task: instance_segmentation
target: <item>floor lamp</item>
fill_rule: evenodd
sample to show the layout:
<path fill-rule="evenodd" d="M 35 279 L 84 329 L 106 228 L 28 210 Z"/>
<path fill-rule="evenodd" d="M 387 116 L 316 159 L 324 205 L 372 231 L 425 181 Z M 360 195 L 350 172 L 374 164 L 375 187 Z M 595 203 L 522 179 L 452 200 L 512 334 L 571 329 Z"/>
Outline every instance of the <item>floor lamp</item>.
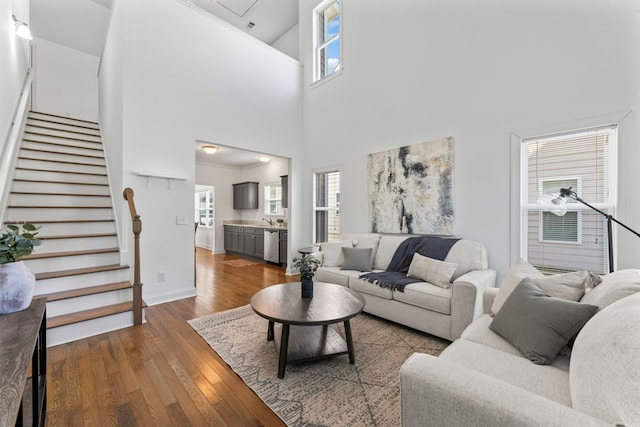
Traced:
<path fill-rule="evenodd" d="M 569 187 L 568 189 L 562 188 L 560 189 L 560 193 L 557 197 L 550 200 L 552 206 L 550 211 L 556 215 L 561 216 L 565 215 L 567 211 L 566 199 L 569 198 L 577 201 L 606 217 L 607 221 L 608 247 L 609 271 L 613 273 L 613 253 L 612 230 L 612 222 L 614 222 L 631 232 L 640 238 L 640 233 L 639 233 L 612 217 L 612 215 L 606 213 L 596 208 L 583 200 Z"/>

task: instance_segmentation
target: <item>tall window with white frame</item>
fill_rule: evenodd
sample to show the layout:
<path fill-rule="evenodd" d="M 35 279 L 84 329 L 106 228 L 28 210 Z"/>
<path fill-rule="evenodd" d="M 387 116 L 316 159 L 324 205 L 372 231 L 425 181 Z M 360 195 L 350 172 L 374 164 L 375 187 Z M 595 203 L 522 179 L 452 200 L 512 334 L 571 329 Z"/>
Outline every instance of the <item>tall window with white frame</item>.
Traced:
<path fill-rule="evenodd" d="M 337 71 L 341 69 L 342 59 L 341 37 L 342 31 L 341 6 L 340 0 L 324 0 L 313 10 L 314 18 L 314 82 L 318 81 L 333 74 Z"/>
<path fill-rule="evenodd" d="M 264 183 L 264 215 L 272 215 L 274 216 L 283 215 L 282 200 L 282 186 L 280 181 L 275 181 L 271 182 Z"/>
<path fill-rule="evenodd" d="M 542 209 L 537 200 L 541 197 L 556 197 L 561 188 L 571 188 L 583 199 L 604 212 L 614 215 L 616 206 L 615 201 L 616 188 L 615 173 L 617 166 L 615 154 L 617 145 L 617 133 L 615 125 L 522 140 L 521 159 L 521 208 L 522 212 L 521 231 L 521 252 L 523 257 L 543 272 L 552 273 L 579 270 L 587 270 L 603 273 L 609 272 L 607 249 L 608 245 L 606 220 L 603 216 L 583 205 L 568 199 L 568 213 L 561 217 Z"/>
<path fill-rule="evenodd" d="M 314 226 L 315 234 L 314 239 L 316 243 L 332 241 L 338 241 L 340 234 L 340 217 L 339 213 L 340 195 L 340 172 L 336 170 L 331 171 L 317 172 L 315 175 L 314 220 Z"/>
<path fill-rule="evenodd" d="M 195 193 L 195 223 L 200 226 L 210 227 L 214 227 L 214 199 L 212 190 L 208 190 L 206 191 L 200 191 Z"/>

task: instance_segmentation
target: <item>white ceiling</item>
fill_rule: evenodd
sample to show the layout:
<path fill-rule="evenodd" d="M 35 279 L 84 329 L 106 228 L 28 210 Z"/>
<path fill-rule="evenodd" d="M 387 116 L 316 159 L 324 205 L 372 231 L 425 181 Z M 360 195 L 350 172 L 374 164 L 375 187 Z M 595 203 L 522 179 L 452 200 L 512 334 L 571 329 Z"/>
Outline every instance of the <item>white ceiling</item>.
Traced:
<path fill-rule="evenodd" d="M 229 147 L 217 145 L 202 141 L 196 141 L 195 145 L 196 149 L 196 163 L 205 163 L 241 168 L 255 166 L 263 163 L 258 160 L 258 156 L 266 156 L 272 159 L 282 159 L 276 156 Z M 218 151 L 213 154 L 208 154 L 201 148 L 206 145 L 213 145 L 218 147 Z"/>

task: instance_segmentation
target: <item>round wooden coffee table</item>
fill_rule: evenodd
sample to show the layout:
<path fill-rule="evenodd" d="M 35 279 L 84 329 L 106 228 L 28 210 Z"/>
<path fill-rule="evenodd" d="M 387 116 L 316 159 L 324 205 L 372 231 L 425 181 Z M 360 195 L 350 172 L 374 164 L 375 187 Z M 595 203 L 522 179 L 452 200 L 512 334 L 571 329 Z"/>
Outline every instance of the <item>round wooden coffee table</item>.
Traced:
<path fill-rule="evenodd" d="M 350 324 L 350 319 L 363 311 L 365 300 L 356 292 L 344 286 L 315 281 L 313 298 L 301 299 L 301 283 L 297 282 L 274 285 L 261 290 L 251 297 L 250 305 L 255 312 L 269 321 L 267 333 L 267 340 L 273 340 L 279 354 L 278 377 L 283 379 L 287 363 L 309 361 L 348 354 L 350 363 L 356 363 Z M 346 342 L 330 325 L 344 321 Z M 277 333 L 280 328 L 282 333 Z"/>

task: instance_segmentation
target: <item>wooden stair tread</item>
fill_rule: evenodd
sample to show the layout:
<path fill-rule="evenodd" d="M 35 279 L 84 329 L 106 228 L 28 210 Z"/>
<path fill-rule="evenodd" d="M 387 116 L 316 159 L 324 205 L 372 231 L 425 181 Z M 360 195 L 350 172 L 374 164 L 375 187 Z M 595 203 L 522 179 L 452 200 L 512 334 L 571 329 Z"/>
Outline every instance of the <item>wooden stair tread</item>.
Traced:
<path fill-rule="evenodd" d="M 78 185 L 101 186 L 108 186 L 108 184 L 102 183 L 94 183 L 80 182 L 60 181 L 42 180 L 32 179 L 14 178 L 13 181 L 18 182 L 44 183 L 63 184 Z"/>
<path fill-rule="evenodd" d="M 78 124 L 74 124 L 61 122 L 59 121 L 42 118 L 29 116 L 27 119 L 27 124 L 29 120 L 30 121 L 37 121 L 54 124 L 57 124 L 65 126 L 71 126 L 80 128 L 84 129 L 93 130 L 99 131 L 100 129 L 96 127 L 86 126 L 85 126 Z M 88 123 L 92 123 L 94 122 L 90 122 Z"/>
<path fill-rule="evenodd" d="M 75 269 L 45 272 L 35 274 L 36 280 L 41 280 L 54 278 L 65 277 L 87 274 L 118 270 L 127 269 L 130 267 L 127 265 L 114 264 L 110 265 Z"/>
<path fill-rule="evenodd" d="M 62 139 L 65 140 L 74 141 L 78 141 L 96 144 L 103 144 L 99 141 L 95 141 L 87 139 L 55 135 L 37 132 L 27 131 L 26 130 L 22 133 L 25 135 L 32 135 L 50 138 Z"/>
<path fill-rule="evenodd" d="M 85 157 L 99 159 L 104 159 L 104 155 L 78 154 L 80 153 L 69 153 L 57 151 L 39 149 L 35 148 L 21 147 L 21 150 L 26 151 L 30 151 L 51 154 L 58 154 L 68 156 Z"/>
<path fill-rule="evenodd" d="M 47 116 L 56 117 L 62 118 L 68 120 L 72 120 L 91 124 L 98 125 L 99 125 L 98 122 L 91 121 L 87 120 L 68 117 L 50 113 L 46 113 L 34 110 L 30 110 L 29 113 L 29 118 L 35 118 L 30 115 L 33 114 L 38 114 Z"/>
<path fill-rule="evenodd" d="M 41 296 L 46 296 L 48 302 L 56 301 L 78 297 L 98 294 L 118 290 L 133 288 L 130 282 L 126 281 L 118 282 L 95 286 L 86 287 L 82 288 L 40 295 Z"/>
<path fill-rule="evenodd" d="M 42 141 L 25 138 L 24 137 L 22 141 L 26 142 L 30 142 L 34 143 L 51 145 L 60 147 L 73 148 L 81 149 L 86 150 L 98 151 L 103 152 L 103 148 L 88 147 L 76 146 L 78 145 L 63 144 L 54 142 Z"/>
<path fill-rule="evenodd" d="M 27 126 L 43 129 L 61 132 L 65 132 L 70 133 L 96 137 L 100 138 L 102 136 L 99 134 L 91 133 L 74 130 L 69 130 L 60 128 L 34 124 L 27 123 Z M 95 129 L 96 131 L 99 129 Z"/>
<path fill-rule="evenodd" d="M 106 248 L 85 250 L 71 251 L 66 251 L 46 253 L 34 253 L 21 259 L 25 260 L 29 260 L 64 257 L 88 255 L 110 253 L 114 253 L 119 251 L 119 249 L 114 247 L 115 248 Z"/>
<path fill-rule="evenodd" d="M 79 219 L 74 220 L 40 220 L 34 221 L 26 220 L 18 222 L 16 221 L 4 221 L 5 224 L 27 223 L 31 223 L 35 225 L 46 224 L 59 224 L 80 223 L 103 222 L 115 222 L 115 219 L 84 219 L 86 220 Z"/>
<path fill-rule="evenodd" d="M 111 209 L 111 206 L 72 206 L 68 205 L 64 206 L 36 205 L 10 205 L 6 208 L 25 209 Z"/>
<path fill-rule="evenodd" d="M 67 161 L 52 159 L 46 159 L 34 157 L 29 157 L 19 156 L 18 159 L 23 160 L 38 161 L 55 163 L 64 164 L 70 164 L 74 165 L 87 166 L 106 167 L 106 165 L 91 163 L 81 162 Z"/>
<path fill-rule="evenodd" d="M 69 171 L 57 170 L 45 169 L 35 168 L 19 167 L 14 168 L 17 170 L 21 170 L 39 172 L 57 173 L 72 174 L 80 175 L 101 176 L 105 176 L 106 178 L 107 174 L 105 173 L 95 173 L 85 172 Z"/>
<path fill-rule="evenodd" d="M 109 237 L 114 237 L 118 235 L 115 233 L 102 233 L 98 234 L 81 234 L 65 235 L 37 236 L 41 240 L 55 240 L 63 239 L 86 238 Z"/>
<path fill-rule="evenodd" d="M 70 196 L 93 197 L 111 197 L 107 194 L 99 194 L 77 193 L 67 193 L 45 192 L 37 192 L 17 191 L 13 191 L 9 194 L 27 195 L 52 196 Z"/>
<path fill-rule="evenodd" d="M 131 301 L 96 308 L 58 316 L 47 318 L 47 329 L 51 329 L 85 321 L 122 313 L 133 310 L 133 302 Z M 147 305 L 143 304 L 143 309 Z"/>

